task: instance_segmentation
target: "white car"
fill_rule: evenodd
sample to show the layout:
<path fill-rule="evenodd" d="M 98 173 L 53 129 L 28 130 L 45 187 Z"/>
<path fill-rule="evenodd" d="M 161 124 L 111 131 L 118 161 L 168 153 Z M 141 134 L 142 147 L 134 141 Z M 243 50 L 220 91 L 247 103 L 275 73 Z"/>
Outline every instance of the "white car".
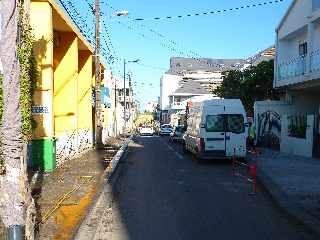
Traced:
<path fill-rule="evenodd" d="M 140 131 L 140 135 L 143 136 L 150 136 L 154 135 L 154 131 L 152 127 L 148 126 L 145 126 L 141 127 Z"/>
<path fill-rule="evenodd" d="M 170 135 L 173 131 L 173 129 L 171 125 L 169 124 L 163 124 L 160 128 L 159 135 Z"/>

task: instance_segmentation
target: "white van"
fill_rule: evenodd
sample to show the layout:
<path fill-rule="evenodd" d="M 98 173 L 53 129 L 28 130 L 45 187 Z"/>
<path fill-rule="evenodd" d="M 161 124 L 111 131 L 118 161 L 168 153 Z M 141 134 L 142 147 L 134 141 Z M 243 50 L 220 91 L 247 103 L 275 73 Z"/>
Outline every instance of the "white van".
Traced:
<path fill-rule="evenodd" d="M 245 109 L 240 99 L 213 99 L 197 103 L 193 103 L 189 110 L 188 122 L 187 130 L 185 135 L 184 150 L 189 151 L 196 155 L 199 161 L 203 159 L 226 158 L 232 158 L 235 150 L 236 157 L 243 158 L 246 156 L 247 121 Z"/>

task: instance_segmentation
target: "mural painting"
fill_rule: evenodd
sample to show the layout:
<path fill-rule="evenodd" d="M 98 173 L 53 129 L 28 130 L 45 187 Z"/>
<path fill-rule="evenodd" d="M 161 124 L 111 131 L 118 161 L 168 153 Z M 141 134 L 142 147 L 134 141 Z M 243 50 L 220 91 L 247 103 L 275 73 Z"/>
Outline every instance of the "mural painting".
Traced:
<path fill-rule="evenodd" d="M 280 114 L 274 111 L 267 111 L 263 113 L 258 115 L 257 138 L 257 144 L 261 146 L 267 147 L 276 150 L 280 150 L 281 125 L 281 118 Z"/>

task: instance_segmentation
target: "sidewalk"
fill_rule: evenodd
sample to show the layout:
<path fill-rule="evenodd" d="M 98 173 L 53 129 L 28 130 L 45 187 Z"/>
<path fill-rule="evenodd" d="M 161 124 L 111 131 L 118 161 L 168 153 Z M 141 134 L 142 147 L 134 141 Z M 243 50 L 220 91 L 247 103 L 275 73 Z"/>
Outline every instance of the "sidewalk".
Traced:
<path fill-rule="evenodd" d="M 104 179 L 114 168 L 112 160 L 117 154 L 120 147 L 125 143 L 125 139 L 120 139 L 109 139 L 103 149 L 97 151 L 93 149 L 92 150 L 66 162 L 49 174 L 37 171 L 30 173 L 32 194 L 36 204 L 37 216 L 37 227 L 36 231 L 37 239 L 71 239 L 87 213 L 95 202 L 104 184 Z M 4 238 L 4 229 L 0 222 L 0 240 Z"/>
<path fill-rule="evenodd" d="M 261 154 L 251 154 L 248 161 L 257 163 L 258 173 L 258 179 L 270 194 L 278 205 L 285 210 L 291 216 L 302 222 L 313 231 L 320 235 L 320 160 L 285 154 L 267 149 L 262 149 Z"/>

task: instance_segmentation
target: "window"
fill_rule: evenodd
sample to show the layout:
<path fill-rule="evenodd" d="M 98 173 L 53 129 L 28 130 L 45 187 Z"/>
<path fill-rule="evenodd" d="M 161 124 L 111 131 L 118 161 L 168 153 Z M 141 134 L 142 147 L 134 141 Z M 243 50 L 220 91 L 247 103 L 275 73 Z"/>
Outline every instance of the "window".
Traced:
<path fill-rule="evenodd" d="M 307 55 L 308 51 L 307 42 L 306 42 L 299 44 L 299 56 L 301 57 L 305 57 Z"/>
<path fill-rule="evenodd" d="M 239 114 L 222 114 L 220 115 L 208 115 L 206 119 L 206 128 L 207 132 L 229 132 L 237 134 L 244 133 L 245 129 L 244 124 L 244 120 L 243 115 Z"/>
<path fill-rule="evenodd" d="M 242 115 L 238 114 L 230 114 L 232 115 L 227 115 L 227 120 L 228 118 L 227 125 L 227 132 L 230 132 L 238 134 L 243 133 L 245 131 L 244 124 L 244 119 Z"/>
<path fill-rule="evenodd" d="M 289 116 L 288 119 L 288 136 L 298 138 L 306 138 L 307 122 L 307 116 L 305 115 L 303 116 Z"/>
<path fill-rule="evenodd" d="M 224 115 L 208 115 L 206 118 L 206 131 L 209 132 L 225 132 L 225 124 Z"/>

